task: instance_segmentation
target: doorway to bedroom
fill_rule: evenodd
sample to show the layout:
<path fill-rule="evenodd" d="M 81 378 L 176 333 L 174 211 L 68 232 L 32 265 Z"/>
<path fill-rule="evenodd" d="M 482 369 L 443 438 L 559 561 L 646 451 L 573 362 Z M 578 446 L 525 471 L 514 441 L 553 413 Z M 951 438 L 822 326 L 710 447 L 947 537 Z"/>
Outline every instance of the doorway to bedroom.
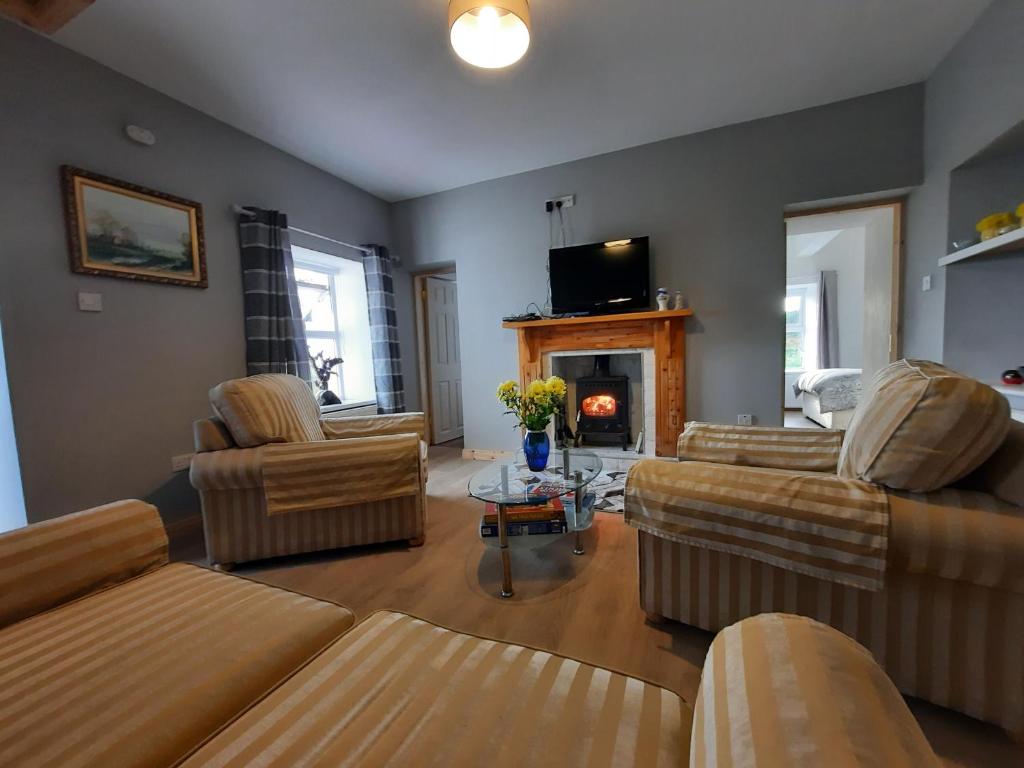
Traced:
<path fill-rule="evenodd" d="M 850 207 L 792 213 L 786 216 L 786 263 L 783 409 L 785 426 L 845 429 L 866 383 L 884 366 L 899 357 L 899 300 L 902 257 L 902 201 L 895 201 Z"/>

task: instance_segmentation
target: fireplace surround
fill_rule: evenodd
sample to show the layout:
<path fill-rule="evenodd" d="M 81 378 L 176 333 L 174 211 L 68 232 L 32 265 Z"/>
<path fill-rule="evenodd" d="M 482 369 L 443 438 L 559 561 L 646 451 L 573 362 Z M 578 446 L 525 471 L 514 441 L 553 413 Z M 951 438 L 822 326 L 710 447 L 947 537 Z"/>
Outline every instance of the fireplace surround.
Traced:
<path fill-rule="evenodd" d="M 555 356 L 634 353 L 642 356 L 642 386 L 648 394 L 643 402 L 644 455 L 673 456 L 685 419 L 685 320 L 693 314 L 691 309 L 629 313 L 619 315 L 504 322 L 503 327 L 517 333 L 520 382 L 524 384 L 552 373 L 551 361 Z M 636 405 L 631 396 L 631 409 L 636 412 Z M 637 430 L 635 418 L 632 429 Z"/>

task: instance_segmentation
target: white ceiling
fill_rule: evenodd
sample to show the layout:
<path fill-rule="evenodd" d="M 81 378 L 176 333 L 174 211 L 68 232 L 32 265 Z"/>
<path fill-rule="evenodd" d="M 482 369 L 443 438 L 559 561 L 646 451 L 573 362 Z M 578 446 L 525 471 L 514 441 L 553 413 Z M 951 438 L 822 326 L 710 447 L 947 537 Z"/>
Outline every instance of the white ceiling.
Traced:
<path fill-rule="evenodd" d="M 506 71 L 475 70 L 454 58 L 447 41 L 445 0 L 99 0 L 54 37 L 58 42 L 389 200 L 402 199 L 715 127 L 853 97 L 925 79 L 990 0 L 532 0 L 533 46 L 523 61 Z"/>

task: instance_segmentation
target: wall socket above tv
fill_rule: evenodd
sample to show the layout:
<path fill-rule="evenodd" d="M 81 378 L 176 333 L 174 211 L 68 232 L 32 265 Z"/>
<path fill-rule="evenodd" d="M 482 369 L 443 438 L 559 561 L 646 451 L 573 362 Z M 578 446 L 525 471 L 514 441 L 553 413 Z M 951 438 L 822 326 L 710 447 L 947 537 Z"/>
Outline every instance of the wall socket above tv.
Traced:
<path fill-rule="evenodd" d="M 562 210 L 566 208 L 574 207 L 576 202 L 576 196 L 572 194 L 550 199 L 545 201 L 545 211 L 548 212 L 555 210 L 560 201 Z"/>

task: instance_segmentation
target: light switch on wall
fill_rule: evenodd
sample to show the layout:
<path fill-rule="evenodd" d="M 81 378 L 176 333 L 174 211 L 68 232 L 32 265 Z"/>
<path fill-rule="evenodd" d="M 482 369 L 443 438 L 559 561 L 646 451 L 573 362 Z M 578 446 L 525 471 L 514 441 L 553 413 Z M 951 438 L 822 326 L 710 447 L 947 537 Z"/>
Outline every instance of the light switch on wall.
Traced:
<path fill-rule="evenodd" d="M 932 277 L 929 273 L 922 278 L 922 285 L 921 290 L 924 292 L 930 291 L 932 288 Z"/>
<path fill-rule="evenodd" d="M 90 312 L 103 312 L 102 298 L 102 294 L 96 293 L 78 292 L 78 306 L 81 311 Z"/>

